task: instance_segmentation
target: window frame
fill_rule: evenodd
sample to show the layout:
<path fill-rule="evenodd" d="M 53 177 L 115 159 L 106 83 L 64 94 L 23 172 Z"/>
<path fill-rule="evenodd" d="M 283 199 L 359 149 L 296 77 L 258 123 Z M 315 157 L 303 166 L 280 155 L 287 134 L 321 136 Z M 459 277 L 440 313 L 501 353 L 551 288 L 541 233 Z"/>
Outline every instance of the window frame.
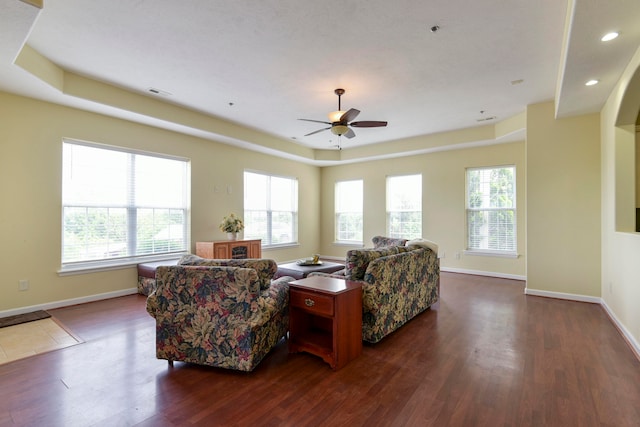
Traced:
<path fill-rule="evenodd" d="M 298 223 L 299 201 L 299 183 L 297 177 L 269 173 L 253 170 L 245 169 L 243 172 L 243 186 L 244 190 L 243 201 L 244 202 L 243 213 L 245 228 L 244 239 L 260 239 L 262 248 L 274 248 L 292 246 L 298 245 Z M 290 212 L 291 216 L 292 226 L 291 230 L 292 236 L 292 240 L 287 242 L 272 243 L 273 241 L 274 212 L 278 212 L 272 209 L 271 186 L 271 178 L 286 179 L 290 180 L 293 187 L 293 192 L 290 202 L 294 210 L 292 211 L 280 211 L 283 212 Z M 259 175 L 267 178 L 267 188 L 264 189 L 268 208 L 264 211 L 266 215 L 267 237 L 266 241 L 262 235 L 254 234 L 249 234 L 247 230 L 251 227 L 251 215 L 248 215 L 247 202 L 248 192 L 246 174 L 250 174 Z M 257 212 L 262 212 L 262 210 L 250 210 Z"/>
<path fill-rule="evenodd" d="M 100 271 L 118 269 L 145 262 L 160 261 L 170 259 L 176 259 L 189 252 L 191 244 L 190 230 L 191 226 L 191 202 L 190 198 L 191 178 L 191 162 L 188 158 L 92 142 L 63 138 L 62 143 L 61 172 L 61 233 L 60 258 L 61 266 L 58 271 L 59 275 L 77 274 L 88 271 Z M 97 204 L 87 199 L 78 203 L 72 203 L 65 199 L 65 148 L 66 144 L 71 145 L 85 147 L 125 154 L 132 157 L 141 156 L 183 162 L 183 183 L 182 206 L 177 208 L 173 206 L 142 206 L 133 201 L 131 196 L 132 188 L 136 187 L 135 181 L 127 180 L 127 187 L 126 203 L 117 203 L 107 202 L 103 204 Z M 93 259 L 71 260 L 64 260 L 65 252 L 65 209 L 74 207 L 89 209 L 93 208 L 114 209 L 126 209 L 125 235 L 126 255 L 120 256 Z M 136 254 L 134 246 L 137 241 L 137 226 L 129 221 L 141 209 L 160 209 L 172 211 L 181 211 L 183 220 L 182 231 L 183 249 L 145 254 Z M 134 239 L 130 238 L 133 232 Z"/>
<path fill-rule="evenodd" d="M 385 208 L 386 214 L 386 232 L 388 237 L 410 239 L 422 237 L 423 227 L 423 173 L 411 173 L 413 174 L 391 175 L 386 176 L 386 204 Z M 418 192 L 420 200 L 417 204 L 418 208 L 414 209 L 396 210 L 391 210 L 390 206 L 391 202 L 390 187 L 391 181 L 396 178 L 406 178 L 408 177 L 419 177 L 419 190 Z M 419 227 L 419 231 L 415 234 L 403 234 L 401 229 L 400 232 L 395 232 L 391 230 L 392 220 L 392 215 L 395 213 L 406 214 L 415 213 L 419 213 L 419 221 L 414 221 Z M 402 225 L 405 222 L 401 222 Z"/>
<path fill-rule="evenodd" d="M 364 212 L 363 208 L 364 200 L 364 179 L 351 179 L 349 180 L 336 181 L 334 185 L 334 243 L 338 244 L 361 245 L 364 243 L 363 235 L 364 221 Z M 340 193 L 339 188 L 342 184 L 346 185 L 348 183 L 359 183 L 359 187 L 360 209 L 357 211 L 339 210 L 340 200 Z M 349 232 L 359 234 L 359 239 L 348 239 L 340 238 L 340 228 L 341 222 L 340 217 L 344 214 L 359 215 L 360 226 L 359 230 L 346 230 Z"/>
<path fill-rule="evenodd" d="M 466 244 L 465 255 L 491 256 L 495 257 L 518 258 L 517 201 L 517 168 L 515 164 L 508 164 L 502 165 L 475 167 L 469 167 L 465 169 L 465 230 Z M 470 171 L 484 170 L 491 171 L 501 169 L 512 169 L 512 175 L 513 181 L 510 183 L 513 189 L 512 200 L 513 207 L 487 207 L 475 208 L 470 206 Z M 503 249 L 475 248 L 471 248 L 470 219 L 470 212 L 513 212 L 513 243 L 512 241 L 513 250 Z M 487 239 L 491 238 L 491 234 L 487 234 Z"/>

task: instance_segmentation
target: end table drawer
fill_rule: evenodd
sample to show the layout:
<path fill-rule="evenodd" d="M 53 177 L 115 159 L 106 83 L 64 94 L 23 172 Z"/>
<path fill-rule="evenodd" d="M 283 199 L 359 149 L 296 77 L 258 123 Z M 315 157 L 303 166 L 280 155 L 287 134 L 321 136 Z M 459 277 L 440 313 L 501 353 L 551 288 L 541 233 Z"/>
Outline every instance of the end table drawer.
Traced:
<path fill-rule="evenodd" d="M 333 297 L 313 292 L 308 292 L 295 289 L 291 289 L 290 296 L 290 305 L 296 307 L 302 308 L 309 312 L 321 315 L 330 316 L 334 316 L 334 301 Z"/>

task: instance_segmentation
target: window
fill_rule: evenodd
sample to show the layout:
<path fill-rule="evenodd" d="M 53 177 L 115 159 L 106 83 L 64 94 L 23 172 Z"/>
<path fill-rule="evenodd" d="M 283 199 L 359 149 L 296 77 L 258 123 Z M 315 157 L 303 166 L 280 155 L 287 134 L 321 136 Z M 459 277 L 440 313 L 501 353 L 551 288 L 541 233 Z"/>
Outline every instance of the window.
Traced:
<path fill-rule="evenodd" d="M 140 153 L 94 144 L 63 141 L 62 218 L 62 270 L 130 263 L 139 257 L 154 257 L 187 251 L 189 243 L 189 164 L 187 160 Z"/>
<path fill-rule="evenodd" d="M 468 249 L 470 253 L 477 252 L 483 252 L 510 255 L 516 255 L 516 202 L 515 165 L 505 167 L 467 169 L 467 221 Z"/>
<path fill-rule="evenodd" d="M 389 237 L 410 239 L 422 237 L 422 174 L 414 175 L 387 177 L 387 224 Z"/>
<path fill-rule="evenodd" d="M 298 184 L 296 178 L 274 176 L 244 171 L 244 201 L 245 239 L 261 239 L 263 246 L 297 243 Z"/>
<path fill-rule="evenodd" d="M 336 182 L 335 187 L 335 240 L 341 242 L 363 242 L 363 180 L 353 180 L 347 181 Z"/>

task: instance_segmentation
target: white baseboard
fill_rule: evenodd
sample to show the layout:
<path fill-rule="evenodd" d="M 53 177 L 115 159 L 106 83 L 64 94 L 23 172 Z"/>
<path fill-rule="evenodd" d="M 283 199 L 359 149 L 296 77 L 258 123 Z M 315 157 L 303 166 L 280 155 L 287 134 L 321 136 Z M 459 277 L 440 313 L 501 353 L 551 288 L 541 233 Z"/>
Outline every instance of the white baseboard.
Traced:
<path fill-rule="evenodd" d="M 576 294 L 555 292 L 551 291 L 547 291 L 525 288 L 525 295 L 538 296 L 559 299 L 590 303 L 601 304 L 601 298 L 598 297 Z"/>
<path fill-rule="evenodd" d="M 52 309 L 74 305 L 108 299 L 134 294 L 138 293 L 137 288 L 131 288 L 122 290 L 88 296 L 63 300 L 23 307 L 15 309 L 0 311 L 0 317 L 5 317 L 27 313 L 39 310 L 45 310 Z"/>
<path fill-rule="evenodd" d="M 604 300 L 601 300 L 600 303 L 603 308 L 609 317 L 616 327 L 620 332 L 625 340 L 631 348 L 635 354 L 636 358 L 640 361 L 640 344 L 626 328 L 618 319 L 608 306 Z"/>
<path fill-rule="evenodd" d="M 526 281 L 526 276 L 507 274 L 502 273 L 473 270 L 455 268 L 445 267 L 441 267 L 440 271 L 444 272 L 448 272 L 465 274 L 485 276 L 492 277 L 500 278 L 517 280 Z"/>

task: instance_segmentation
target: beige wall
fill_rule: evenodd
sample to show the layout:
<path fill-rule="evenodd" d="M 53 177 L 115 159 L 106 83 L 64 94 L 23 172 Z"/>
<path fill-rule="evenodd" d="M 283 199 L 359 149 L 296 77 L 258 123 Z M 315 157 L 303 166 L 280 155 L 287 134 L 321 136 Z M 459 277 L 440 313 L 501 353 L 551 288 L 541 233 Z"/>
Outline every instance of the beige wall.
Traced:
<path fill-rule="evenodd" d="M 216 227 L 223 217 L 230 212 L 243 212 L 243 172 L 245 168 L 299 178 L 300 217 L 312 227 L 300 226 L 300 246 L 287 249 L 265 251 L 264 255 L 279 260 L 297 259 L 299 253 L 313 253 L 318 252 L 320 199 L 320 168 L 125 121 L 0 92 L 0 198 L 3 202 L 0 217 L 0 235 L 3 243 L 0 247 L 0 311 L 127 290 L 135 287 L 137 275 L 134 267 L 110 271 L 60 277 L 57 273 L 60 267 L 61 227 L 61 166 L 62 138 L 68 138 L 96 142 L 191 158 L 192 186 L 192 249 L 196 241 L 226 238 Z M 18 291 L 19 280 L 30 280 L 30 290 Z M 226 193 L 227 184 L 231 186 L 232 194 Z M 216 185 L 224 190 L 218 192 L 213 191 Z"/>
<path fill-rule="evenodd" d="M 525 175 L 524 142 L 520 142 L 446 151 L 401 158 L 322 168 L 322 208 L 321 223 L 322 237 L 320 249 L 323 254 L 343 257 L 350 247 L 334 244 L 334 190 L 336 181 L 355 179 L 364 179 L 364 246 L 372 247 L 371 238 L 376 235 L 385 235 L 386 225 L 385 191 L 386 177 L 391 175 L 422 174 L 423 180 L 423 237 L 439 244 L 442 268 L 457 271 L 491 273 L 508 277 L 525 277 Z M 466 248 L 465 207 L 465 168 L 485 166 L 507 165 L 516 165 L 518 246 L 519 257 L 515 259 L 483 256 L 467 256 L 463 252 Z M 460 259 L 456 259 L 455 254 L 460 253 Z"/>
<path fill-rule="evenodd" d="M 636 158 L 626 159 L 619 152 L 624 152 L 628 146 L 635 146 L 635 125 L 640 107 L 640 49 L 638 49 L 607 101 L 601 113 L 602 167 L 602 266 L 601 293 L 605 306 L 619 323 L 628 340 L 634 344 L 636 351 L 640 353 L 640 311 L 637 306 L 640 299 L 640 233 L 632 232 L 624 223 L 619 226 L 620 218 L 631 217 L 631 212 L 620 212 L 628 206 L 630 211 L 635 207 L 635 203 L 629 204 L 635 195 L 632 184 L 635 175 L 631 175 L 631 182 L 625 182 L 625 175 L 630 168 L 628 163 Z M 626 193 L 629 200 L 619 200 Z"/>
<path fill-rule="evenodd" d="M 527 182 L 527 290 L 547 291 L 556 293 L 600 297 L 600 171 L 599 114 L 594 114 L 555 120 L 553 103 L 544 103 L 527 107 L 527 136 L 526 140 Z"/>

